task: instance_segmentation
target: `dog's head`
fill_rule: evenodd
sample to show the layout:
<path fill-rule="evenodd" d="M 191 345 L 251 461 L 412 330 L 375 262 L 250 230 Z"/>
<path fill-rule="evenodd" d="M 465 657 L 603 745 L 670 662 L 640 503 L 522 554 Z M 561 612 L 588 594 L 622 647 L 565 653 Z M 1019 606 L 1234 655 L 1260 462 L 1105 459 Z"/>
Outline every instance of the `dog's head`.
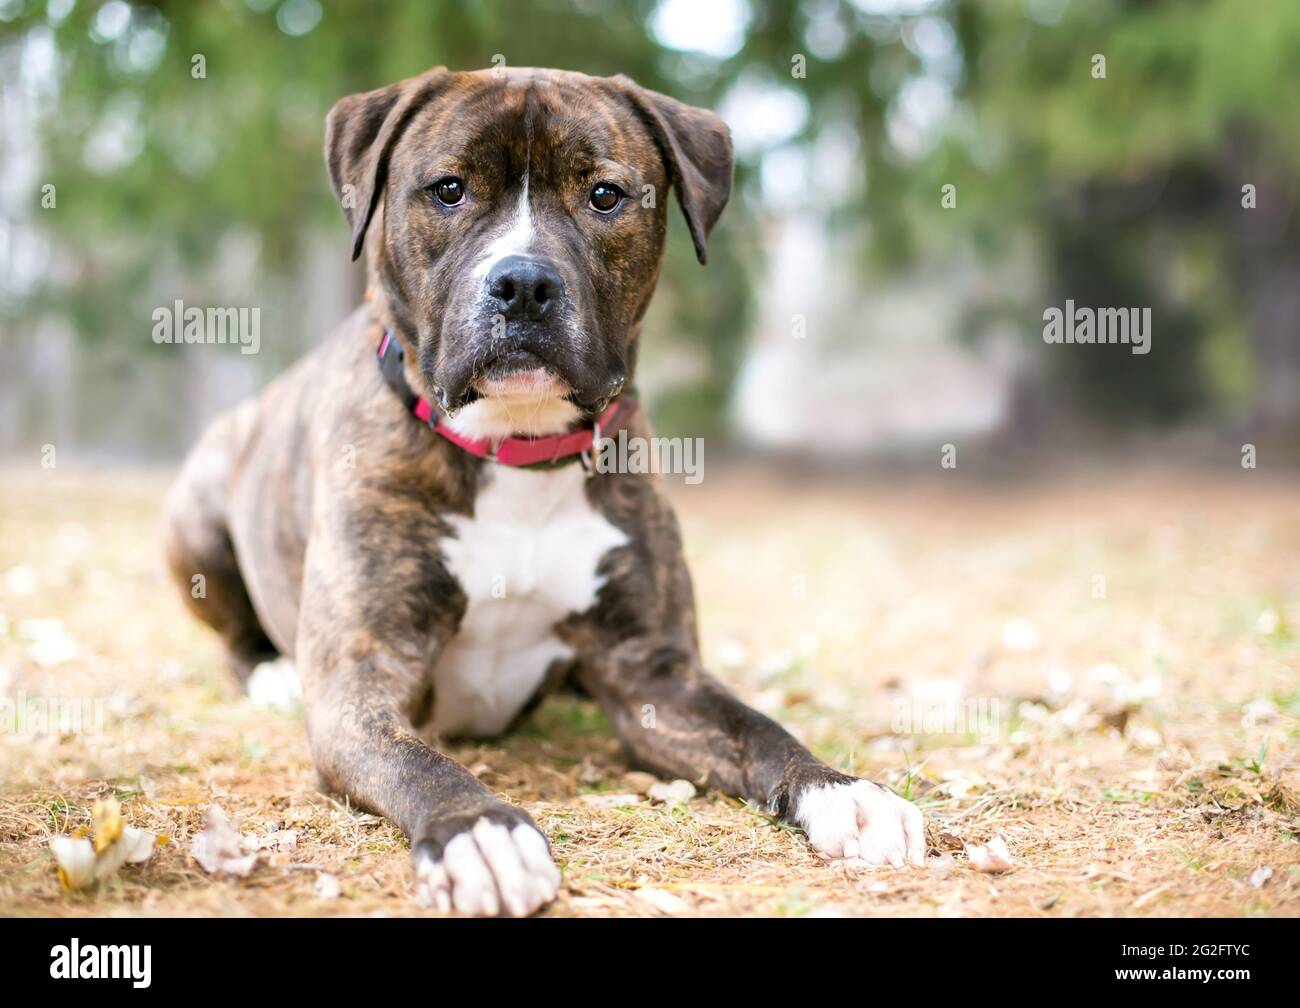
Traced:
<path fill-rule="evenodd" d="M 665 240 L 667 189 L 674 187 L 700 260 L 705 261 L 705 240 L 728 200 L 733 154 L 726 126 L 717 116 L 640 87 L 624 77 L 598 78 L 562 71 L 513 68 L 460 73 L 440 69 L 338 102 L 327 116 L 326 155 L 330 176 L 353 232 L 353 258 L 369 247 L 372 275 L 394 324 L 415 347 L 420 372 L 430 394 L 451 414 L 477 414 L 482 433 L 503 434 L 502 424 L 541 434 L 598 411 L 623 388 L 634 364 L 636 336 L 656 281 Z"/>

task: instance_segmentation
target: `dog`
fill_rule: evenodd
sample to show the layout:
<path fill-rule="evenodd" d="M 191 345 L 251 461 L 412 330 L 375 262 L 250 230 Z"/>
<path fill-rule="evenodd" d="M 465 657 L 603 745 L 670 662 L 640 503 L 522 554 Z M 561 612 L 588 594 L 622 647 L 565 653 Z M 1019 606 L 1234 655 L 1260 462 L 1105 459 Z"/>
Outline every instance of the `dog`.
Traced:
<path fill-rule="evenodd" d="M 746 706 L 700 664 L 691 584 L 676 518 L 652 474 L 596 471 L 590 451 L 601 435 L 650 436 L 645 415 L 632 390 L 641 324 L 657 280 L 665 243 L 669 188 L 674 189 L 698 258 L 730 195 L 733 161 L 729 130 L 718 116 L 616 77 L 517 67 L 463 73 L 439 69 L 341 100 L 327 114 L 325 152 L 329 175 L 351 230 L 352 258 L 367 254 L 367 300 L 334 335 L 251 400 L 216 418 L 189 456 L 168 499 L 165 524 L 168 564 L 189 609 L 219 634 L 235 677 L 245 685 L 279 655 L 293 660 L 319 784 L 397 823 L 411 843 L 417 896 L 444 913 L 528 916 L 555 898 L 562 880 L 546 839 L 526 812 L 497 796 L 437 747 L 437 739 L 503 734 L 545 693 L 566 683 L 596 700 L 633 764 L 749 799 L 804 830 L 812 847 L 832 860 L 899 867 L 924 860 L 923 823 L 917 806 L 876 784 L 827 766 L 772 720 Z"/>

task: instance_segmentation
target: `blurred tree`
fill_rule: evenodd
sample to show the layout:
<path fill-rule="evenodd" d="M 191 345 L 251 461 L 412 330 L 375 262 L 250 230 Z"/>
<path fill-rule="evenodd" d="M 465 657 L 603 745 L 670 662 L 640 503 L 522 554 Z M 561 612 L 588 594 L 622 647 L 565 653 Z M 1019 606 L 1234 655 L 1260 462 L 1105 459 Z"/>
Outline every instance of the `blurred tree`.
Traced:
<path fill-rule="evenodd" d="M 51 308 L 71 315 L 84 338 L 144 348 L 139 334 L 157 296 L 148 281 L 162 263 L 177 270 L 176 295 L 197 304 L 212 300 L 201 289 L 226 234 L 236 230 L 256 235 L 260 271 L 290 275 L 321 225 L 337 233 L 339 257 L 348 254 L 344 228 L 326 179 L 321 155 L 325 112 L 342 95 L 372 88 L 441 64 L 460 69 L 490 66 L 498 53 L 511 65 L 559 65 L 599 75 L 622 73 L 687 101 L 713 105 L 727 79 L 716 66 L 685 83 L 674 76 L 675 56 L 654 45 L 643 26 L 655 4 L 464 3 L 453 0 L 347 0 L 322 6 L 314 0 L 226 0 L 209 3 L 41 3 L 18 0 L 0 5 L 0 16 L 8 16 L 0 46 L 21 47 L 26 66 L 50 41 L 57 86 L 39 122 L 48 178 L 59 194 L 59 212 L 42 219 L 77 263 L 68 281 L 41 285 L 10 312 L 16 317 Z M 723 237 L 711 251 L 707 296 L 687 294 L 673 300 L 675 317 L 662 327 L 668 333 L 707 333 L 707 372 L 696 389 L 692 420 L 717 428 L 749 317 L 749 272 L 758 262 Z M 668 286 L 703 290 L 685 233 L 676 222 L 666 272 Z M 732 234 L 744 234 L 746 223 L 728 219 Z"/>
<path fill-rule="evenodd" d="M 1047 305 L 1072 297 L 1080 304 L 1152 306 L 1157 353 L 1135 357 L 1123 346 L 1098 346 L 1089 354 L 1056 355 L 1056 360 L 1082 370 L 1055 374 L 1056 384 L 1078 404 L 1118 420 L 1178 420 L 1207 405 L 1235 412 L 1257 430 L 1277 434 L 1300 432 L 1300 230 L 1295 208 L 1300 169 L 1300 127 L 1286 97 L 1300 89 L 1300 6 L 1290 0 L 1149 0 L 1145 2 L 1040 0 L 986 4 L 965 0 L 951 9 L 966 68 L 955 97 L 961 112 L 937 149 L 919 165 L 908 195 L 929 207 L 927 229 L 942 227 L 935 194 L 942 179 L 957 182 L 964 195 L 967 234 L 997 248 L 1018 236 L 1012 220 L 1030 225 L 1048 263 Z M 873 211 L 896 194 L 876 190 Z M 1042 326 L 1030 313 L 1025 323 L 1032 334 Z"/>
<path fill-rule="evenodd" d="M 1156 351 L 1145 357 L 1102 345 L 1089 354 L 1050 355 L 1042 400 L 1104 419 L 1176 420 L 1208 407 L 1233 411 L 1276 431 L 1300 429 L 1299 242 L 1295 210 L 1300 132 L 1288 100 L 1300 84 L 1300 5 L 1291 0 L 1087 0 L 746 0 L 698 5 L 701 28 L 729 13 L 741 32 L 733 53 L 672 49 L 647 28 L 672 0 L 493 0 L 476 4 L 454 0 L 225 0 L 145 3 L 0 0 L 0 52 L 21 52 L 26 81 L 39 76 L 38 56 L 50 52 L 58 88 L 41 99 L 40 140 L 63 212 L 42 219 L 77 263 L 71 280 L 33 289 L 11 317 L 49 306 L 73 314 L 85 339 L 139 341 L 137 320 L 148 317 L 149 280 L 162 263 L 179 272 L 181 291 L 200 283 L 227 231 L 254 233 L 260 270 L 290 276 L 323 224 L 346 243 L 321 164 L 322 117 L 336 98 L 441 64 L 462 68 L 487 66 L 498 52 L 512 65 L 557 65 L 597 74 L 622 73 L 688 101 L 716 107 L 740 93 L 793 95 L 805 113 L 789 136 L 742 149 L 736 198 L 714 241 L 708 274 L 697 273 L 679 225 L 668 257 L 660 336 L 688 341 L 705 360 L 704 376 L 675 397 L 679 421 L 716 426 L 743 349 L 762 263 L 761 215 L 790 201 L 858 240 L 876 270 L 911 268 L 963 254 L 985 262 L 1027 254 L 1044 275 L 971 306 L 972 319 L 1009 315 L 1036 341 L 1045 303 L 1152 306 Z M 853 137 L 860 173 L 836 188 L 781 173 L 774 148 L 808 151 L 845 132 Z M 955 186 L 956 208 L 940 204 L 944 185 Z M 1245 185 L 1255 186 L 1255 209 L 1242 207 Z"/>

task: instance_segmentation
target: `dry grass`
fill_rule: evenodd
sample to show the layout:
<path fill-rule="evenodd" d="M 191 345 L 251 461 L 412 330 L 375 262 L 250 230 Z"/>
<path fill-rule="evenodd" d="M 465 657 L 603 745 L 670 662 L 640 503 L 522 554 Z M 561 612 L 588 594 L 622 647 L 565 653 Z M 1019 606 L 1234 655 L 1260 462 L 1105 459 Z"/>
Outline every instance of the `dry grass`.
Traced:
<path fill-rule="evenodd" d="M 1216 476 L 1134 469 L 1121 475 L 991 489 L 953 478 L 853 487 L 726 471 L 677 492 L 700 601 L 706 656 L 749 701 L 779 717 L 833 764 L 910 791 L 928 812 L 932 853 L 930 870 L 850 872 L 819 863 L 797 831 L 772 826 L 758 811 L 709 793 L 673 810 L 650 802 L 600 812 L 579 796 L 639 787 L 594 707 L 571 698 L 548 701 L 524 732 L 495 743 L 453 747 L 488 785 L 526 806 L 551 838 L 567 882 L 552 915 L 661 913 L 637 889 L 669 890 L 689 914 L 1058 915 L 1275 915 L 1300 913 L 1300 563 L 1300 491 L 1255 472 Z M 316 792 L 302 729 L 296 717 L 257 710 L 226 682 L 213 641 L 186 617 L 162 578 L 153 531 L 163 478 L 142 473 L 5 472 L 0 500 L 0 695 L 102 697 L 107 714 L 103 740 L 52 736 L 0 740 L 0 904 L 8 914 L 400 914 L 413 913 L 405 841 L 384 821 L 354 812 Z M 129 867 L 93 896 L 61 893 L 48 853 L 49 837 L 86 825 L 93 799 L 114 792 L 130 821 L 169 839 L 145 867 Z M 205 807 L 215 800 L 252 832 L 274 823 L 299 832 L 299 843 L 240 882 L 209 879 L 187 853 Z M 893 733 L 894 722 L 926 697 L 981 698 L 1000 707 L 992 735 Z M 23 620 L 59 618 L 79 654 L 50 668 L 33 662 Z M 1018 866 L 999 877 L 974 872 L 960 847 L 1003 834 Z M 314 894 L 319 869 L 338 876 L 343 896 L 327 902 Z M 1263 865 L 1273 874 L 1258 888 L 1248 878 Z"/>

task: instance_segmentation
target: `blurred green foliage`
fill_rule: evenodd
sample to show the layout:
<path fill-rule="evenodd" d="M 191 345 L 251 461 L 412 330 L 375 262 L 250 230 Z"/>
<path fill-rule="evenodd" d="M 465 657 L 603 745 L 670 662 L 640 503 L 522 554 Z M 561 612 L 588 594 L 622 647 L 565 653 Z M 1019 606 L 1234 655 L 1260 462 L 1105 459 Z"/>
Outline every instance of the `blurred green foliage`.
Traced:
<path fill-rule="evenodd" d="M 946 0 L 742 0 L 744 43 L 730 56 L 669 49 L 649 31 L 659 0 L 390 0 L 166 0 L 130 5 L 127 26 L 106 38 L 102 2 L 0 0 L 0 45 L 17 46 L 47 32 L 57 56 L 59 87 L 44 99 L 40 136 L 63 212 L 43 220 L 78 257 L 76 283 L 35 290 L 18 315 L 53 305 L 73 316 L 84 339 L 136 339 L 145 287 L 158 262 L 174 263 L 185 283 L 197 283 L 225 231 L 236 226 L 259 236 L 259 267 L 269 275 L 290 271 L 323 225 L 337 233 L 339 256 L 346 255 L 345 232 L 321 167 L 322 119 L 334 99 L 442 64 L 455 68 L 487 67 L 498 53 L 511 65 L 561 66 L 596 74 L 622 73 L 689 102 L 718 107 L 739 83 L 797 94 L 806 113 L 793 133 L 773 145 L 809 150 L 832 130 L 856 136 L 860 177 L 825 197 L 806 179 L 790 179 L 789 202 L 857 240 L 864 271 L 913 268 L 964 253 L 984 261 L 1028 251 L 1043 276 L 989 296 L 973 313 L 1005 314 L 1036 338 L 1044 299 L 1155 307 L 1177 332 L 1177 346 L 1147 357 L 1099 353 L 1050 378 L 1104 413 L 1158 420 L 1255 404 L 1261 374 L 1300 376 L 1300 340 L 1278 320 L 1288 264 L 1300 262 L 1294 199 L 1300 180 L 1300 126 L 1292 108 L 1300 86 L 1300 5 L 1291 0 Z M 703 352 L 707 374 L 675 398 L 692 425 L 716 425 L 744 351 L 764 262 L 763 209 L 780 209 L 782 189 L 759 177 L 769 149 L 742 151 L 736 198 L 717 234 L 707 275 L 698 272 L 677 222 L 665 272 L 666 332 Z M 116 116 L 135 125 L 134 150 L 114 164 L 88 156 L 87 138 Z M 1260 186 L 1259 224 L 1242 222 L 1241 184 Z M 1300 418 L 1299 393 L 1276 419 L 1290 425 Z M 956 185 L 957 210 L 941 207 L 940 190 Z M 933 136 L 925 136 L 926 108 L 941 111 Z M 699 0 L 701 25 L 720 14 L 707 0 Z M 1106 76 L 1094 77 L 1094 53 L 1106 56 Z M 205 78 L 191 75 L 196 53 L 205 60 Z M 806 58 L 806 74 L 791 76 L 795 56 Z"/>

